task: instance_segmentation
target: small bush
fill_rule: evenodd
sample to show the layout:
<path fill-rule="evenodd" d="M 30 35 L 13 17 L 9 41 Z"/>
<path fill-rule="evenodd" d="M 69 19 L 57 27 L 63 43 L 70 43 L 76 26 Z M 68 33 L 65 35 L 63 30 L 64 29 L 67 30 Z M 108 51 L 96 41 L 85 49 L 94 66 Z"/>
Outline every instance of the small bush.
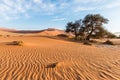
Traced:
<path fill-rule="evenodd" d="M 93 45 L 88 41 L 84 41 L 84 43 L 82 44 L 89 45 Z"/>
<path fill-rule="evenodd" d="M 63 66 L 65 64 L 62 62 L 55 62 L 57 63 L 54 63 L 47 65 L 46 69 L 47 68 L 57 68 Z"/>
<path fill-rule="evenodd" d="M 115 44 L 112 42 L 113 41 L 108 40 L 104 42 L 104 44 L 113 45 Z"/>
<path fill-rule="evenodd" d="M 54 63 L 47 65 L 47 68 L 55 68 L 56 67 L 58 63 Z"/>
<path fill-rule="evenodd" d="M 3 35 L 0 35 L 1 38 Z"/>
<path fill-rule="evenodd" d="M 60 37 L 68 37 L 68 35 L 64 34 L 60 34 L 56 36 Z"/>
<path fill-rule="evenodd" d="M 88 41 L 92 43 L 97 43 L 99 41 L 93 40 Z"/>
<path fill-rule="evenodd" d="M 6 37 L 10 37 L 10 35 L 6 35 Z"/>
<path fill-rule="evenodd" d="M 13 41 L 12 44 L 15 45 L 22 46 L 23 45 L 23 41 Z"/>

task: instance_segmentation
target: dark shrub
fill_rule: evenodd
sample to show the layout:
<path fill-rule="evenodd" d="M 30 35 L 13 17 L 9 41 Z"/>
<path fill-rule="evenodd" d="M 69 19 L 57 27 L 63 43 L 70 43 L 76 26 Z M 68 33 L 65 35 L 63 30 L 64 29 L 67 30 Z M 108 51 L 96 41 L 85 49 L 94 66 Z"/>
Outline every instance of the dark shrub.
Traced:
<path fill-rule="evenodd" d="M 84 41 L 84 44 L 87 45 L 93 45 L 88 41 Z"/>
<path fill-rule="evenodd" d="M 114 43 L 112 41 L 108 40 L 106 41 L 102 44 L 114 45 Z"/>
<path fill-rule="evenodd" d="M 60 37 L 68 37 L 68 35 L 64 34 L 60 34 L 56 36 Z"/>
<path fill-rule="evenodd" d="M 12 44 L 13 45 L 23 46 L 23 41 L 13 41 Z"/>

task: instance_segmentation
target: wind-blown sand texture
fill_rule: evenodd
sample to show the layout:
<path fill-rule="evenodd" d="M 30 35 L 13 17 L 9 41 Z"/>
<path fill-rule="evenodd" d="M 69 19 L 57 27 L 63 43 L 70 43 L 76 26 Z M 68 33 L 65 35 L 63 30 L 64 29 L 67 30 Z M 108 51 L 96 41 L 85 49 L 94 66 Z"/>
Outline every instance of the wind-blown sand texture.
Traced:
<path fill-rule="evenodd" d="M 117 48 L 119 49 L 112 49 L 101 47 L 89 46 L 83 45 L 79 43 L 65 41 L 47 38 L 45 37 L 26 37 L 22 36 L 24 37 L 7 37 L 9 38 L 4 37 L 0 37 L 0 80 L 120 80 L 120 47 Z M 25 42 L 23 46 L 7 45 L 8 42 L 17 41 L 17 40 Z"/>

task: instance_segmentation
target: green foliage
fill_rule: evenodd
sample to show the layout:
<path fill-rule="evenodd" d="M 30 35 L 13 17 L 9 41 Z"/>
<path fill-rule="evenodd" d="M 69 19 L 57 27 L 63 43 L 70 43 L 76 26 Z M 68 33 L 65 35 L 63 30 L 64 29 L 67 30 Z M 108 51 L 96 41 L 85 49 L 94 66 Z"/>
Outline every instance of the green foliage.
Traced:
<path fill-rule="evenodd" d="M 87 40 L 91 40 L 90 39 L 93 33 L 97 28 L 102 27 L 102 25 L 107 23 L 108 21 L 109 20 L 105 18 L 99 14 L 88 14 L 88 16 L 87 14 L 83 20 L 83 23 L 85 27 L 85 29 L 87 29 L 88 36 L 86 38 Z"/>
<path fill-rule="evenodd" d="M 71 22 L 67 23 L 66 30 L 64 31 L 68 32 L 72 32 L 75 36 L 76 41 L 77 40 L 79 35 L 79 30 L 81 26 L 81 20 L 76 21 L 75 23 Z"/>
<path fill-rule="evenodd" d="M 105 27 L 96 27 L 96 30 L 92 33 L 95 33 L 91 36 L 94 38 L 98 38 L 96 39 L 102 38 L 106 38 L 104 37 L 109 38 L 115 38 L 117 36 L 115 35 L 114 34 L 110 32 L 105 29 L 103 28 Z"/>
<path fill-rule="evenodd" d="M 110 32 L 107 33 L 107 38 L 116 38 L 117 36 Z"/>
<path fill-rule="evenodd" d="M 76 23 L 70 22 L 68 23 L 66 27 L 66 32 L 70 32 L 74 33 L 76 41 L 79 37 L 82 39 L 86 40 L 90 40 L 90 39 L 92 36 L 100 38 L 100 37 L 104 37 L 107 33 L 107 29 L 106 31 L 102 26 L 104 26 L 102 25 L 108 23 L 108 19 L 105 18 L 99 14 L 89 14 L 85 16 L 83 20 L 81 20 L 81 19 L 75 22 Z"/>

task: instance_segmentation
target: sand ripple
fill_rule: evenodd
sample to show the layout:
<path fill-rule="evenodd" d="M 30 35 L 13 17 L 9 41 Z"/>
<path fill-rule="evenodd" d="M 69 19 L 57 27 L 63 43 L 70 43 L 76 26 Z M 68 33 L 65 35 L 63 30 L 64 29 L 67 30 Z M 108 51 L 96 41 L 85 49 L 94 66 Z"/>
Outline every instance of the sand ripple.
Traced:
<path fill-rule="evenodd" d="M 42 45 L 40 44 L 39 44 L 36 46 L 15 46 L 9 45 L 0 46 L 0 80 L 120 80 L 120 51 L 118 50 L 115 51 L 107 49 L 96 47 L 86 46 L 79 44 L 74 43 L 62 42 L 45 38 L 48 42 L 47 43 L 43 41 L 37 41 L 42 43 Z M 44 47 L 42 47 L 43 44 Z"/>

